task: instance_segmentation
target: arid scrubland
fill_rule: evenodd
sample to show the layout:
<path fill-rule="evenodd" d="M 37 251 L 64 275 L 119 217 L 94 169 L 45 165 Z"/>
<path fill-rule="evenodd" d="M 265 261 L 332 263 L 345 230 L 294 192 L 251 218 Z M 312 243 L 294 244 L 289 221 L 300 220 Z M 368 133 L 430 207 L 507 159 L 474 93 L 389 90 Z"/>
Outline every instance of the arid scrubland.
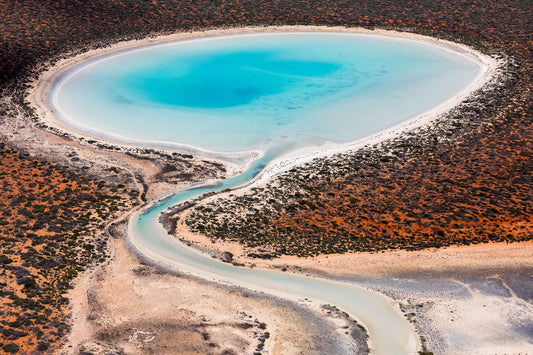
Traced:
<path fill-rule="evenodd" d="M 28 353 L 35 351 L 44 351 L 60 342 L 71 327 L 67 317 L 68 301 L 66 294 L 73 279 L 91 263 L 106 260 L 106 235 L 105 228 L 107 221 L 115 216 L 119 210 L 131 206 L 123 188 L 107 184 L 103 181 L 91 180 L 60 167 L 17 154 L 2 143 L 0 147 L 1 160 L 0 171 L 2 190 L 0 201 L 0 295 L 2 299 L 0 314 L 1 343 L 4 351 Z"/>
<path fill-rule="evenodd" d="M 229 239 L 270 249 L 259 257 L 287 254 L 302 255 L 394 248 L 413 249 L 438 246 L 499 241 L 529 240 L 532 235 L 532 71 L 531 3 L 526 0 L 379 1 L 236 1 L 206 1 L 156 0 L 152 1 L 116 0 L 0 1 L 0 121 L 17 120 L 14 111 L 24 114 L 26 121 L 8 127 L 16 133 L 35 118 L 25 99 L 30 83 L 42 69 L 64 57 L 123 40 L 165 33 L 226 26 L 294 24 L 357 26 L 415 32 L 465 43 L 491 55 L 499 55 L 507 61 L 500 83 L 438 123 L 442 127 L 420 132 L 372 149 L 316 162 L 273 180 L 270 189 L 255 190 L 255 195 L 230 199 L 219 203 L 222 209 L 205 206 L 194 209 L 188 224 L 215 240 Z M 0 299 L 0 348 L 6 353 L 54 350 L 63 342 L 70 325 L 66 293 L 75 277 L 91 264 L 105 259 L 107 236 L 103 228 L 112 218 L 146 199 L 146 188 L 154 183 L 176 185 L 199 179 L 198 169 L 192 169 L 187 156 L 162 156 L 156 152 L 141 152 L 153 173 L 131 177 L 129 185 L 114 180 L 113 175 L 126 174 L 122 169 L 108 170 L 99 180 L 90 168 L 85 173 L 78 156 L 67 157 L 78 173 L 73 173 L 63 165 L 47 163 L 20 150 L 21 139 L 8 147 L 0 142 L 0 184 L 3 189 L 0 199 Z M 224 176 L 220 167 L 211 166 L 201 177 Z M 92 142 L 99 149 L 115 150 Z M 205 222 L 216 211 L 215 220 Z"/>

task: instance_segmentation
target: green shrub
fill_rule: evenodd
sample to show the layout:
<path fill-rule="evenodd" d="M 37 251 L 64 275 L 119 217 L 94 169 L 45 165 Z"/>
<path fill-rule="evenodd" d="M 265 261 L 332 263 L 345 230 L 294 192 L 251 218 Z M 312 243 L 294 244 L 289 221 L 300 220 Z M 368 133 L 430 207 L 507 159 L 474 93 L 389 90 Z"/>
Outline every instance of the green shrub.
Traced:
<path fill-rule="evenodd" d="M 17 353 L 19 350 L 19 346 L 17 344 L 11 343 L 3 346 L 3 350 L 7 353 Z"/>

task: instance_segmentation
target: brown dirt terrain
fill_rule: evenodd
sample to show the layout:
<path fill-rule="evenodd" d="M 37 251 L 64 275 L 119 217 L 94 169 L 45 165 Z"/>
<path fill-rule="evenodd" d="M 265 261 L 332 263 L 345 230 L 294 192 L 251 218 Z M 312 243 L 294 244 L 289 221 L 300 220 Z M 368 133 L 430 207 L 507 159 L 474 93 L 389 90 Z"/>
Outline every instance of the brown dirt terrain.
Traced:
<path fill-rule="evenodd" d="M 102 181 L 96 181 L 74 174 L 56 166 L 18 154 L 0 143 L 0 176 L 2 184 L 0 204 L 0 263 L 2 267 L 0 275 L 1 315 L 0 327 L 1 331 L 0 344 L 4 351 L 28 353 L 36 350 L 41 351 L 56 347 L 70 327 L 67 317 L 68 301 L 65 297 L 70 283 L 89 263 L 106 258 L 104 228 L 107 219 L 111 218 L 120 209 L 130 205 L 122 193 Z"/>

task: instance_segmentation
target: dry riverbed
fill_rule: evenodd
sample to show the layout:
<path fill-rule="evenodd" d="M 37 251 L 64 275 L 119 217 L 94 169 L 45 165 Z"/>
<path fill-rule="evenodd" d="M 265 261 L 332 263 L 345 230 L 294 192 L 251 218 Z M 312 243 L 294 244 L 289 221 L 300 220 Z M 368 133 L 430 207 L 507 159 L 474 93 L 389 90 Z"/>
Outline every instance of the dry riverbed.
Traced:
<path fill-rule="evenodd" d="M 177 234 L 183 241 L 212 255 L 227 260 L 231 252 L 231 262 L 242 267 L 262 267 L 338 279 L 359 284 L 386 294 L 400 303 L 400 307 L 415 325 L 422 337 L 424 348 L 437 354 L 447 354 L 528 353 L 533 351 L 533 292 L 531 286 L 533 282 L 533 243 L 496 243 L 416 251 L 390 251 L 375 253 L 364 252 L 303 258 L 292 256 L 283 256 L 272 260 L 247 257 L 250 252 L 266 252 L 258 249 L 249 250 L 238 243 L 224 242 L 214 243 L 204 236 L 188 231 L 183 224 L 179 224 Z"/>

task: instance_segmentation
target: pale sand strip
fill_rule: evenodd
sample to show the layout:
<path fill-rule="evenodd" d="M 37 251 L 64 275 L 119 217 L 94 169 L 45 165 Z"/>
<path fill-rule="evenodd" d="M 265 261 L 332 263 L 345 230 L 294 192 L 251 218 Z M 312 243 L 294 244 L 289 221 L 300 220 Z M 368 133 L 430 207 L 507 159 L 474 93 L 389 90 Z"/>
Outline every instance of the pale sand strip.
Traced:
<path fill-rule="evenodd" d="M 474 60 L 481 68 L 480 72 L 470 84 L 452 98 L 421 114 L 370 136 L 352 142 L 340 144 L 332 143 L 300 149 L 289 153 L 271 162 L 255 180 L 255 185 L 266 180 L 295 166 L 303 164 L 317 158 L 359 149 L 364 146 L 378 143 L 427 124 L 454 107 L 490 80 L 499 65 L 498 61 L 467 46 L 426 36 L 409 33 L 376 29 L 372 30 L 356 28 L 314 26 L 275 26 L 271 27 L 257 27 L 227 28 L 197 32 L 180 33 L 117 43 L 109 47 L 89 51 L 79 55 L 61 60 L 42 74 L 33 84 L 27 99 L 36 109 L 36 113 L 43 123 L 79 138 L 92 139 L 114 145 L 120 145 L 130 149 L 156 148 L 165 150 L 190 152 L 216 159 L 224 159 L 240 165 L 240 169 L 244 170 L 255 159 L 264 153 L 257 150 L 226 153 L 211 151 L 202 148 L 175 142 L 157 142 L 137 140 L 110 133 L 93 131 L 84 131 L 84 127 L 63 115 L 53 102 L 54 98 L 49 95 L 61 76 L 81 63 L 90 63 L 102 57 L 127 50 L 141 50 L 147 46 L 168 44 L 175 41 L 197 39 L 216 36 L 286 32 L 320 32 L 369 35 L 381 37 L 406 39 L 426 43 Z"/>

